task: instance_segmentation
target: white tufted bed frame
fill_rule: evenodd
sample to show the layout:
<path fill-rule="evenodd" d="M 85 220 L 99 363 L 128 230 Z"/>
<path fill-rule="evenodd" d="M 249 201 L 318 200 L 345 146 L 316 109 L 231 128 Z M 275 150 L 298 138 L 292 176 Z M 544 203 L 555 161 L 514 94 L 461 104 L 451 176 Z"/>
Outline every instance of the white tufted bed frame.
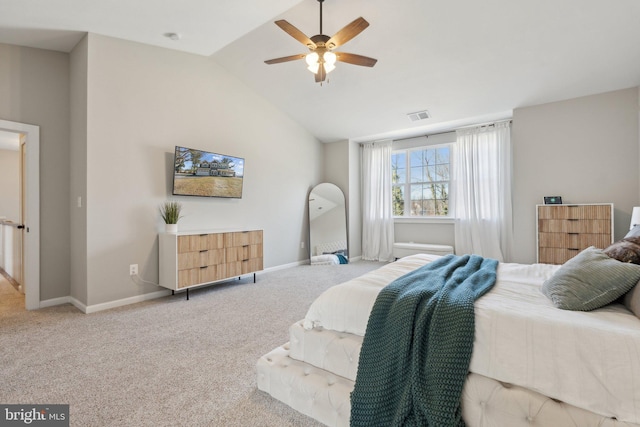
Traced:
<path fill-rule="evenodd" d="M 614 305 L 588 313 L 559 311 L 538 295 L 541 283 L 554 272 L 557 266 L 539 265 L 500 264 L 497 282 L 493 290 L 476 303 L 476 340 L 470 370 L 461 399 L 465 424 L 470 427 L 518 427 L 533 426 L 556 427 L 640 427 L 640 320 L 620 305 Z M 379 290 L 393 279 L 436 258 L 432 255 L 414 255 L 385 266 L 378 270 L 328 290 L 312 304 L 306 317 L 289 328 L 290 341 L 260 358 L 257 364 L 257 387 L 295 409 L 329 426 L 349 426 L 350 396 L 356 375 L 360 349 L 369 312 Z M 531 313 L 526 313 L 532 300 L 539 306 Z M 558 329 L 550 329 L 553 323 L 559 324 Z M 349 299 L 359 301 L 354 306 Z"/>
<path fill-rule="evenodd" d="M 339 252 L 346 256 L 347 254 L 347 242 L 343 240 L 344 241 L 327 242 L 316 245 L 314 249 L 314 253 L 310 260 L 311 265 L 336 265 L 340 264 L 338 257 L 333 254 Z"/>

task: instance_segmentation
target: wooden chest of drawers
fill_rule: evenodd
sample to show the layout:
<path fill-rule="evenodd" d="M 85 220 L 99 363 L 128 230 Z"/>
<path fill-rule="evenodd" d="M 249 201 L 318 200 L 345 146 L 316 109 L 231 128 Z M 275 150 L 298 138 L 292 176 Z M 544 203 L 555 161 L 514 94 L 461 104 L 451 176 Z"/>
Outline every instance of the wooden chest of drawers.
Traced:
<path fill-rule="evenodd" d="M 538 251 L 537 258 L 539 263 L 562 264 L 589 246 L 594 246 L 600 248 L 605 248 L 613 242 L 613 204 L 602 204 L 550 205 L 537 205 L 537 237 Z"/>
<path fill-rule="evenodd" d="M 263 269 L 263 230 L 252 230 L 250 231 L 213 232 L 181 233 L 161 233 L 159 239 L 159 278 L 161 286 L 174 290 L 183 289 L 253 273 Z"/>

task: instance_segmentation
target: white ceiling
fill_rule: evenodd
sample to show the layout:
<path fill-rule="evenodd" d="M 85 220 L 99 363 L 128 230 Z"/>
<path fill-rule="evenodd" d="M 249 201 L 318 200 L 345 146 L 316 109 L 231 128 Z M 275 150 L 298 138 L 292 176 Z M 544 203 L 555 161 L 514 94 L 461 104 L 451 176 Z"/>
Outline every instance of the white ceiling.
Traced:
<path fill-rule="evenodd" d="M 67 52 L 88 32 L 174 49 L 207 56 L 277 15 L 298 4 L 301 0 L 271 0 L 267 2 L 255 0 L 70 0 L 0 0 L 0 42 Z M 177 43 L 164 36 L 171 32 L 180 34 L 181 38 Z"/>
<path fill-rule="evenodd" d="M 0 0 L 0 42 L 69 51 L 86 31 L 211 56 L 234 75 L 285 112 L 324 142 L 348 139 L 361 141 L 449 130 L 453 127 L 508 117 L 515 108 L 621 89 L 640 85 L 640 1 L 636 0 L 533 0 L 446 1 L 424 0 L 325 0 L 323 32 L 330 36 L 360 15 L 372 24 L 364 32 L 337 50 L 378 58 L 378 63 L 372 68 L 339 63 L 324 85 L 317 85 L 302 61 L 265 65 L 263 60 L 306 52 L 305 47 L 272 23 L 277 19 L 285 19 L 309 36 L 319 33 L 318 3 L 314 0 L 233 0 L 129 1 L 101 0 Z M 433 117 L 423 122 L 410 122 L 406 114 L 426 109 Z M 174 42 L 163 35 L 171 31 L 183 37 Z"/>

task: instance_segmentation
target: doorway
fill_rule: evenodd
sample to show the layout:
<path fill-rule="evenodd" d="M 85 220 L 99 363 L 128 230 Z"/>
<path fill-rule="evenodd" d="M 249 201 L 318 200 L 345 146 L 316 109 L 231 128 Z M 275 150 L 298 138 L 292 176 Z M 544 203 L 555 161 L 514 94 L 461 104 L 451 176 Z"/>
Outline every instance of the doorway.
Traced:
<path fill-rule="evenodd" d="M 40 214 L 39 191 L 39 147 L 40 143 L 39 126 L 10 121 L 0 120 L 0 130 L 19 135 L 21 155 L 20 170 L 20 210 L 19 227 L 13 227 L 15 232 L 20 233 L 22 238 L 22 284 L 25 295 L 25 309 L 31 310 L 40 308 Z"/>

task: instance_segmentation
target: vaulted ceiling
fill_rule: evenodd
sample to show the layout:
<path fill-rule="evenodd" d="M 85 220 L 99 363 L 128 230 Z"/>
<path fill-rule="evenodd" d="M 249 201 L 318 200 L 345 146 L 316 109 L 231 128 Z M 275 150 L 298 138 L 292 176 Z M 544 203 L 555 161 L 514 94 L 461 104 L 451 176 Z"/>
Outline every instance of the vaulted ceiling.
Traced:
<path fill-rule="evenodd" d="M 340 63 L 322 86 L 315 83 L 303 60 L 267 66 L 263 60 L 306 52 L 307 48 L 272 23 L 278 19 L 285 19 L 310 37 L 320 32 L 317 0 L 236 0 L 232 1 L 184 0 L 171 2 L 152 0 L 0 0 L 0 42 L 69 52 L 86 31 L 212 57 L 235 76 L 292 117 L 323 142 L 350 139 L 358 141 L 409 136 L 507 117 L 515 108 L 640 86 L 640 0 L 614 0 L 610 2 L 591 0 L 493 0 L 482 2 L 467 0 L 440 1 L 430 0 L 325 0 L 324 5 L 323 33 L 330 36 L 361 15 L 371 24 L 366 30 L 337 50 L 369 56 L 379 60 L 373 69 Z M 427 109 L 432 118 L 411 123 L 406 114 Z M 179 33 L 179 41 L 166 37 L 166 33 Z"/>

